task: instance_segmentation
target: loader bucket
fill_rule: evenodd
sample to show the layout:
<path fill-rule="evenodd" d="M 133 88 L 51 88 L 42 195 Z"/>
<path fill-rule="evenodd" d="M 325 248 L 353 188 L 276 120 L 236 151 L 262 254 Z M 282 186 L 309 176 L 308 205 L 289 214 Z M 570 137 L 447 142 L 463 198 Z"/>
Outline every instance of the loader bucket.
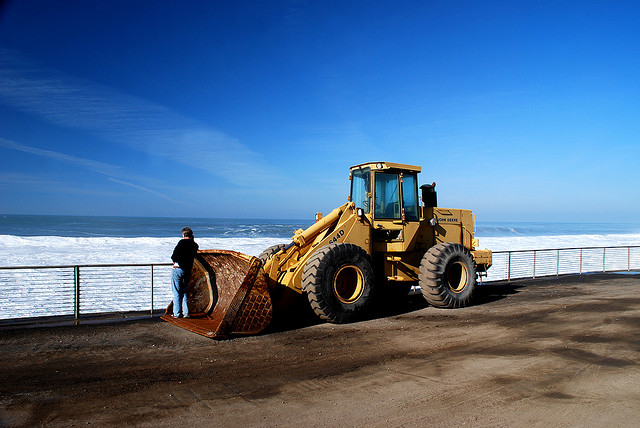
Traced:
<path fill-rule="evenodd" d="M 257 258 L 233 251 L 219 250 L 202 250 L 197 253 L 188 285 L 187 296 L 190 314 L 189 318 L 173 318 L 173 302 L 169 305 L 162 319 L 193 332 L 209 337 L 223 338 L 234 335 L 247 335 L 259 333 L 268 326 L 272 318 L 272 303 L 261 261 Z"/>

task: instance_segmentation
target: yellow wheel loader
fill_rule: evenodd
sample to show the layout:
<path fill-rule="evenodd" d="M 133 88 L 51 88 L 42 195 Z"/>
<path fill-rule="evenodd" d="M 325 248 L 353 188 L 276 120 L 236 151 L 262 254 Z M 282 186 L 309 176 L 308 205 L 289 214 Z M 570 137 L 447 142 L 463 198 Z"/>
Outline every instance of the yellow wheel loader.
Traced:
<path fill-rule="evenodd" d="M 373 162 L 350 167 L 351 192 L 347 202 L 327 215 L 317 214 L 315 224 L 305 230 L 295 230 L 291 243 L 270 247 L 257 257 L 226 250 L 199 250 L 194 262 L 187 293 L 191 316 L 187 319 L 172 318 L 172 303 L 162 319 L 208 337 L 224 337 L 259 333 L 271 323 L 274 308 L 287 290 L 306 295 L 313 311 L 321 319 L 335 323 L 345 323 L 359 319 L 370 310 L 374 302 L 392 290 L 407 294 L 412 285 L 419 285 L 425 299 L 431 306 L 442 308 L 457 308 L 467 306 L 472 300 L 478 275 L 485 275 L 492 262 L 492 251 L 477 249 L 474 214 L 469 210 L 438 208 L 435 183 L 418 187 L 417 176 L 421 167 L 387 162 Z"/>

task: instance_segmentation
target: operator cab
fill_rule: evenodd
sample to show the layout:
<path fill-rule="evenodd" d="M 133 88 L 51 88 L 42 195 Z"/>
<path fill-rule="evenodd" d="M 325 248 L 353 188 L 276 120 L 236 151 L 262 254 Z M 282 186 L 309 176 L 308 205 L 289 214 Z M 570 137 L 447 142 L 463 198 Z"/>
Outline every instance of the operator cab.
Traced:
<path fill-rule="evenodd" d="M 372 251 L 380 254 L 399 253 L 407 253 L 413 251 L 416 244 L 416 236 L 421 227 L 422 210 L 419 204 L 417 175 L 422 169 L 418 166 L 386 162 L 377 162 L 357 165 L 350 168 L 351 186 L 351 195 L 350 200 L 355 204 L 357 211 L 362 210 L 361 214 L 371 225 L 371 237 Z M 421 236 L 422 242 L 429 240 Z"/>
<path fill-rule="evenodd" d="M 401 164 L 377 162 L 358 165 L 351 168 L 351 195 L 350 200 L 356 204 L 356 208 L 361 208 L 364 214 L 374 221 L 390 221 L 396 224 L 400 224 L 419 220 L 419 202 L 418 197 L 417 174 L 421 171 L 421 167 Z"/>

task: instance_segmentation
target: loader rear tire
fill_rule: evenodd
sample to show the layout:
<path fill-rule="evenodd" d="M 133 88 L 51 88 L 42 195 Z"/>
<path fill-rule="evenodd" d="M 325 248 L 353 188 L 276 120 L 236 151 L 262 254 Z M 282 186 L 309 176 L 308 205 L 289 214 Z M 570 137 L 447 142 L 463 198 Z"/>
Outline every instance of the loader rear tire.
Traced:
<path fill-rule="evenodd" d="M 454 243 L 440 243 L 429 249 L 422 259 L 420 267 L 419 282 L 423 296 L 431 306 L 442 308 L 458 308 L 468 306 L 472 299 L 476 284 L 476 266 L 473 257 L 467 248 L 460 244 Z"/>
<path fill-rule="evenodd" d="M 302 287 L 308 298 L 312 309 L 319 318 L 334 323 L 342 323 L 351 322 L 358 319 L 365 313 L 372 303 L 374 292 L 374 278 L 370 256 L 363 249 L 356 245 L 347 243 L 334 243 L 321 248 L 312 255 L 305 266 L 302 279 Z"/>
<path fill-rule="evenodd" d="M 285 248 L 287 246 L 284 244 L 278 244 L 269 247 L 259 254 L 258 258 L 263 262 L 263 265 L 269 257 L 274 254 Z"/>

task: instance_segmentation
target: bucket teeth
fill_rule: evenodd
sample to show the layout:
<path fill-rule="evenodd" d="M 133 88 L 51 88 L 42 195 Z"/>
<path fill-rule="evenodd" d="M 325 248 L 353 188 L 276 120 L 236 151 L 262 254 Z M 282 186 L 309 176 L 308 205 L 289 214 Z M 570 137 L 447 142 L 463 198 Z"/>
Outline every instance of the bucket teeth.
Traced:
<path fill-rule="evenodd" d="M 272 303 L 261 261 L 257 258 L 233 251 L 219 250 L 200 250 L 195 259 L 188 286 L 187 295 L 190 314 L 190 318 L 175 318 L 171 315 L 173 310 L 171 302 L 162 319 L 193 332 L 209 337 L 225 338 L 229 336 L 258 334 L 268 326 L 272 317 Z"/>

